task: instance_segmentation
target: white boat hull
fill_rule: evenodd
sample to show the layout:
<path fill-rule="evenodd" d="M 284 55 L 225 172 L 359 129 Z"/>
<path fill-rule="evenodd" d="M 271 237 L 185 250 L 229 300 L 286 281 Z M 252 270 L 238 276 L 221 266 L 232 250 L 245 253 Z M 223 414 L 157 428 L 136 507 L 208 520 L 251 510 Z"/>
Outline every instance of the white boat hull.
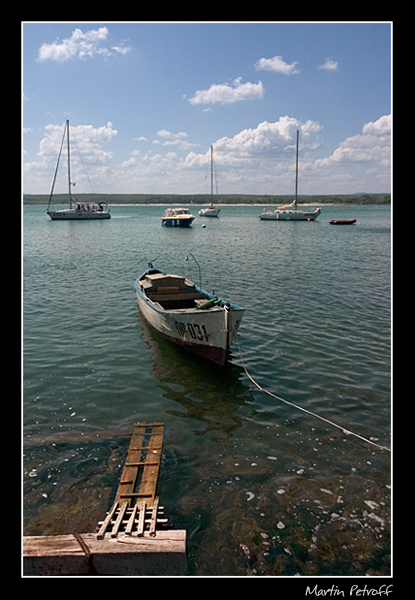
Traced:
<path fill-rule="evenodd" d="M 204 209 L 201 209 L 198 214 L 200 215 L 198 216 L 211 217 L 219 217 L 220 208 L 208 208 Z"/>
<path fill-rule="evenodd" d="M 258 217 L 262 220 L 295 220 L 312 221 L 316 220 L 320 213 L 322 209 L 318 208 L 314 211 L 288 210 L 265 211 Z"/>
<path fill-rule="evenodd" d="M 230 346 L 236 335 L 244 313 L 244 308 L 228 303 L 221 303 L 206 309 L 187 309 L 167 310 L 162 308 L 158 303 L 151 300 L 147 297 L 140 284 L 140 280 L 136 280 L 135 286 L 139 308 L 143 316 L 150 326 L 165 338 L 202 356 L 222 366 L 226 363 L 229 356 Z M 195 287 L 196 291 L 206 294 L 206 301 L 213 297 Z"/>
<path fill-rule="evenodd" d="M 109 219 L 111 216 L 109 211 L 81 211 L 70 209 L 63 209 L 65 210 L 53 211 L 46 211 L 52 220 L 96 220 Z"/>

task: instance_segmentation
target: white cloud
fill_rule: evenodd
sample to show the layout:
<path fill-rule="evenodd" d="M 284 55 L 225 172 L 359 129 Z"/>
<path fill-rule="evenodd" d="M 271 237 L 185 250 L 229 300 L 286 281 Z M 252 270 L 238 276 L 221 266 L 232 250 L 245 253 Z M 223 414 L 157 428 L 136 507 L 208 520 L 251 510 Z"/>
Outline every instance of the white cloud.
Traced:
<path fill-rule="evenodd" d="M 324 150 L 321 140 L 323 128 L 318 122 L 311 120 L 302 121 L 287 115 L 279 117 L 275 122 L 262 121 L 256 127 L 243 129 L 232 136 L 212 140 L 218 181 L 219 193 L 280 194 L 294 194 L 296 130 L 300 129 L 300 194 L 346 194 L 358 191 L 388 192 L 390 184 L 390 141 L 391 119 L 389 114 L 363 125 L 361 132 L 342 141 L 331 155 L 315 160 L 316 155 L 321 156 Z M 181 144 L 190 144 L 188 135 L 184 131 L 173 132 L 161 128 L 155 137 L 159 144 L 150 148 L 157 151 L 132 149 L 130 155 L 117 160 L 110 143 L 118 133 L 109 122 L 101 127 L 86 125 L 71 127 L 72 151 L 72 180 L 77 183 L 75 192 L 164 193 L 192 194 L 208 192 L 205 176 L 211 155 L 208 149 L 203 153 L 185 149 Z M 24 175 L 24 192 L 29 193 L 49 193 L 63 132 L 63 126 L 50 125 L 45 128 L 36 161 L 25 156 Z M 55 193 L 67 192 L 65 156 L 62 156 Z M 94 189 L 89 186 L 82 163 L 79 159 L 78 147 Z"/>
<path fill-rule="evenodd" d="M 272 71 L 283 74 L 288 75 L 296 74 L 300 72 L 297 68 L 298 62 L 296 61 L 290 64 L 286 63 L 281 56 L 276 56 L 272 58 L 261 58 L 255 65 L 256 70 L 267 70 Z"/>
<path fill-rule="evenodd" d="M 109 144 L 118 133 L 108 121 L 106 125 L 96 128 L 91 125 L 70 126 L 71 154 L 71 180 L 77 183 L 77 192 L 91 192 L 88 183 L 88 179 L 98 181 L 111 172 L 111 165 L 114 153 L 105 149 L 105 145 Z M 23 168 L 24 176 L 24 190 L 28 193 L 48 193 L 56 164 L 64 130 L 63 125 L 50 125 L 45 126 L 45 133 L 39 145 L 39 151 L 37 155 L 37 160 L 26 163 Z M 66 190 L 66 170 L 61 160 L 56 191 L 58 193 Z"/>
<path fill-rule="evenodd" d="M 362 163 L 366 164 L 373 163 L 383 167 L 389 167 L 391 160 L 391 115 L 384 115 L 374 122 L 370 122 L 364 125 L 362 129 L 362 133 L 348 138 L 339 144 L 331 156 L 326 158 L 317 160 L 315 165 L 319 167 L 340 166 L 349 166 L 352 164 Z"/>
<path fill-rule="evenodd" d="M 112 157 L 112 153 L 103 150 L 102 145 L 111 141 L 117 135 L 118 131 L 113 129 L 113 124 L 109 121 L 106 125 L 96 128 L 91 125 L 70 126 L 70 135 L 71 145 L 78 149 L 82 155 L 82 161 L 93 164 L 107 164 Z M 51 157 L 57 158 L 58 151 L 60 146 L 63 130 L 62 125 L 47 125 L 45 128 L 46 134 L 40 143 L 40 149 L 38 155 L 41 159 L 47 159 Z"/>
<path fill-rule="evenodd" d="M 98 55 L 104 56 L 106 58 L 115 53 L 125 54 L 130 51 L 131 47 L 127 46 L 113 46 L 109 49 L 101 44 L 107 40 L 109 35 L 109 31 L 107 27 L 101 27 L 101 28 L 84 32 L 78 28 L 74 30 L 69 38 L 64 38 L 62 41 L 58 40 L 49 44 L 45 43 L 39 48 L 38 59 L 40 62 L 48 60 L 62 62 L 76 58 L 82 59 L 91 58 Z"/>
<path fill-rule="evenodd" d="M 326 70 L 335 71 L 339 70 L 339 65 L 338 61 L 334 61 L 334 60 L 330 58 L 326 58 L 324 63 L 318 67 L 321 70 Z"/>
<path fill-rule="evenodd" d="M 185 150 L 198 145 L 198 144 L 188 142 L 185 138 L 187 138 L 188 134 L 184 132 L 173 133 L 167 130 L 161 130 L 157 132 L 157 136 L 163 140 L 157 139 L 153 140 L 152 144 L 158 145 L 169 146 L 173 146 L 173 145 Z"/>
<path fill-rule="evenodd" d="M 232 137 L 224 137 L 217 140 L 214 144 L 215 162 L 224 165 L 258 166 L 258 160 L 272 160 L 285 159 L 288 155 L 291 161 L 296 142 L 296 132 L 298 128 L 301 133 L 301 145 L 303 150 L 314 150 L 321 145 L 314 135 L 322 129 L 319 123 L 309 120 L 303 124 L 294 117 L 285 116 L 274 122 L 264 121 L 255 128 L 244 129 Z M 190 168 L 204 164 L 207 154 L 197 154 L 191 151 L 186 158 L 184 166 Z"/>
<path fill-rule="evenodd" d="M 179 132 L 175 134 L 167 130 L 161 130 L 157 132 L 157 136 L 164 138 L 173 139 L 173 140 L 186 138 L 187 136 L 188 138 L 187 133 L 183 132 Z"/>
<path fill-rule="evenodd" d="M 221 103 L 221 105 L 238 102 L 244 100 L 251 100 L 264 98 L 265 90 L 261 81 L 255 84 L 250 82 L 242 83 L 242 78 L 238 77 L 231 84 L 227 83 L 223 84 L 212 84 L 208 90 L 197 90 L 194 96 L 188 100 L 192 105 L 201 104 L 210 104 Z"/>
<path fill-rule="evenodd" d="M 384 115 L 374 122 L 370 122 L 364 125 L 362 129 L 363 134 L 367 135 L 390 136 L 391 134 L 391 114 L 388 115 Z"/>

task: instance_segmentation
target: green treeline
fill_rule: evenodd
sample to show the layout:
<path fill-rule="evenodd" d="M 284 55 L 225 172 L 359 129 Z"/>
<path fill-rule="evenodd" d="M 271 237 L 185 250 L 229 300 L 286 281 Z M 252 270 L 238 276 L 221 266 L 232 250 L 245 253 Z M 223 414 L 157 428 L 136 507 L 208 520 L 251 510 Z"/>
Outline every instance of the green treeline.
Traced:
<path fill-rule="evenodd" d="M 102 201 L 111 204 L 185 204 L 204 205 L 209 203 L 212 199 L 212 195 L 204 194 L 197 195 L 163 194 L 75 194 L 74 201 L 82 203 L 97 203 Z M 318 203 L 325 204 L 391 204 L 391 194 L 380 194 L 321 195 L 298 196 L 298 204 Z M 272 205 L 292 202 L 293 195 L 251 195 L 229 194 L 227 195 L 214 195 L 213 201 L 219 205 L 248 204 Z M 40 205 L 48 203 L 49 195 L 41 195 L 23 194 L 23 205 Z M 68 204 L 68 194 L 56 194 L 53 198 L 53 204 Z"/>

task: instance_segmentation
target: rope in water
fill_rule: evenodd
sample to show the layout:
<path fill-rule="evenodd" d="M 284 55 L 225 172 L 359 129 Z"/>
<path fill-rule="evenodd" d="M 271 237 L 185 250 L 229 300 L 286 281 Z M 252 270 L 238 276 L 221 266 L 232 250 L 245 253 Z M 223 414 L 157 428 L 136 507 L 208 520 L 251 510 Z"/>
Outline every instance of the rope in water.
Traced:
<path fill-rule="evenodd" d="M 345 434 L 354 436 L 382 450 L 391 452 L 391 449 L 385 446 L 378 444 L 373 441 L 340 425 L 326 418 L 312 412 L 265 389 L 258 383 L 255 380 L 249 372 L 245 364 L 239 343 L 237 342 L 242 363 L 243 368 L 247 376 L 250 380 L 257 388 L 259 390 L 278 400 L 327 423 L 339 429 Z"/>

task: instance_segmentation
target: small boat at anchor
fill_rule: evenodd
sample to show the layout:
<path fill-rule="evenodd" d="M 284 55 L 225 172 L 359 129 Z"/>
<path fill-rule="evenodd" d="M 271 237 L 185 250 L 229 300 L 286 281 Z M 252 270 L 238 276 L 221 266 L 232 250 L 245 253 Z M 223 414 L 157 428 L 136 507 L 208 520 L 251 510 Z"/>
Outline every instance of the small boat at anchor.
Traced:
<path fill-rule="evenodd" d="M 166 227 L 190 227 L 195 218 L 188 208 L 169 208 L 164 211 L 162 219 L 162 225 Z"/>
<path fill-rule="evenodd" d="M 221 208 L 215 207 L 211 202 L 206 208 L 199 210 L 199 216 L 210 217 L 219 217 L 220 209 Z"/>
<path fill-rule="evenodd" d="M 207 208 L 202 208 L 204 209 L 199 210 L 199 216 L 210 217 L 219 217 L 220 208 L 214 206 L 212 201 L 212 199 Z M 214 177 L 213 160 L 213 146 L 211 146 L 211 197 L 213 200 L 213 181 Z"/>
<path fill-rule="evenodd" d="M 203 290 L 185 277 L 166 273 L 155 268 L 150 261 L 147 269 L 135 282 L 135 288 L 139 307 L 143 316 L 150 326 L 154 329 L 163 337 L 221 366 L 227 362 L 232 341 L 236 335 L 246 309 L 223 300 Z"/>
<path fill-rule="evenodd" d="M 355 223 L 356 223 L 357 219 L 336 219 L 338 220 L 333 220 L 329 221 L 330 224 L 337 225 L 351 225 Z"/>
<path fill-rule="evenodd" d="M 289 221 L 293 220 L 312 221 L 316 220 L 322 210 L 318 207 L 314 210 L 302 210 L 297 208 L 298 190 L 298 161 L 299 139 L 299 132 L 297 129 L 296 156 L 296 166 L 295 189 L 295 196 L 294 201 L 290 204 L 279 206 L 274 210 L 271 210 L 264 208 L 263 213 L 259 215 L 259 219 L 264 220 L 282 220 Z"/>
<path fill-rule="evenodd" d="M 106 202 L 92 203 L 85 204 L 75 200 L 70 189 L 76 185 L 71 179 L 71 170 L 69 128 L 69 120 L 66 120 L 65 126 L 53 180 L 47 208 L 47 213 L 52 220 L 99 220 L 112 218 Z M 61 210 L 51 210 L 50 207 L 53 195 L 58 169 L 64 141 L 66 135 L 67 141 L 68 177 L 69 207 Z"/>

